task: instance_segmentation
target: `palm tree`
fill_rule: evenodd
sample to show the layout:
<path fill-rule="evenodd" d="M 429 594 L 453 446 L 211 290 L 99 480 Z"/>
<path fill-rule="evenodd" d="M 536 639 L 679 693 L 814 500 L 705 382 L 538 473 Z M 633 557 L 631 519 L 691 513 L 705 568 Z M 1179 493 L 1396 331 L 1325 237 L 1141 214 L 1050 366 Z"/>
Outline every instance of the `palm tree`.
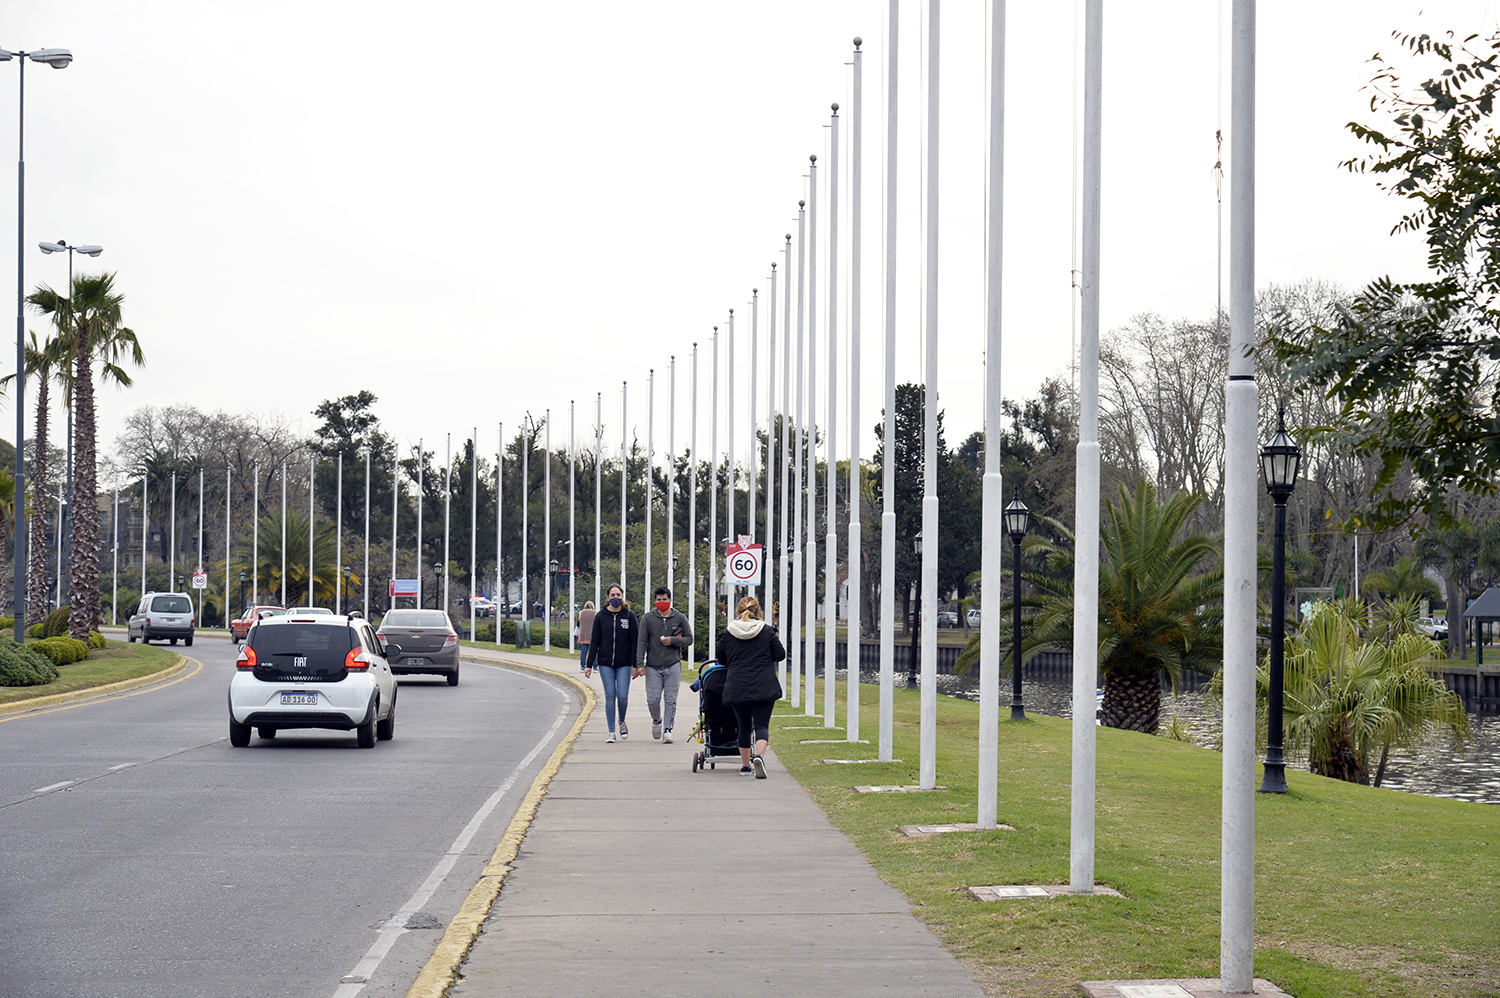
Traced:
<path fill-rule="evenodd" d="M 96 504 L 97 482 L 97 435 L 93 363 L 102 363 L 101 379 L 129 387 L 131 379 L 121 363 L 128 362 L 139 368 L 145 361 L 136 333 L 121 324 L 124 295 L 115 290 L 114 274 L 74 276 L 70 299 L 63 299 L 44 285 L 27 299 L 39 312 L 52 315 L 60 330 L 68 330 L 75 429 L 74 514 L 72 518 L 70 589 L 73 596 L 69 621 L 70 635 L 83 639 L 101 622 L 99 591 L 99 528 Z"/>
<path fill-rule="evenodd" d="M 310 588 L 308 582 L 308 517 L 306 512 L 289 510 L 286 516 L 286 551 L 283 559 L 281 540 L 282 527 L 279 515 L 266 514 L 260 518 L 258 551 L 253 551 L 250 542 L 239 543 L 234 554 L 234 562 L 247 565 L 256 562 L 265 595 L 281 594 L 283 560 L 286 567 L 286 590 L 288 605 L 333 605 L 336 585 L 339 576 L 334 525 L 326 522 L 320 524 L 315 532 L 313 556 L 315 574 Z M 349 576 L 344 585 L 358 585 L 358 576 Z"/>
<path fill-rule="evenodd" d="M 1215 535 L 1184 534 L 1186 524 L 1207 498 L 1204 494 L 1178 493 L 1161 504 L 1151 483 L 1141 482 L 1132 493 L 1121 485 L 1117 501 L 1105 503 L 1099 580 L 1099 671 L 1106 684 L 1102 720 L 1108 726 L 1155 734 L 1162 704 L 1159 674 L 1164 672 L 1177 688 L 1183 668 L 1210 674 L 1218 671 L 1222 661 L 1222 567 L 1216 562 L 1221 543 Z M 1073 649 L 1074 605 L 1074 536 L 1062 523 L 1043 517 L 1060 541 L 1030 535 L 1023 544 L 1026 553 L 1046 559 L 1047 573 L 1023 573 L 1028 594 L 1022 605 L 1034 607 L 1021 653 L 1041 646 Z"/>
<path fill-rule="evenodd" d="M 15 494 L 15 475 L 8 469 L 0 468 L 0 551 L 4 548 L 9 536 L 16 511 Z M 10 587 L 11 581 L 6 572 L 0 571 L 0 607 L 6 606 L 10 599 Z"/>
<path fill-rule="evenodd" d="M 34 331 L 25 350 L 26 373 L 34 379 L 38 385 L 29 502 L 24 503 L 21 515 L 28 515 L 30 523 L 25 604 L 26 620 L 39 621 L 47 615 L 46 554 L 45 522 L 48 505 L 48 464 L 50 400 L 50 384 L 55 377 L 68 393 L 67 359 L 69 347 L 67 339 L 60 334 L 40 344 Z M 14 378 L 14 374 L 3 377 L 0 382 L 8 383 Z"/>
<path fill-rule="evenodd" d="M 1422 634 L 1396 633 L 1388 643 L 1364 639 L 1358 622 L 1340 605 L 1325 606 L 1306 619 L 1300 632 L 1286 641 L 1285 686 L 1286 749 L 1306 758 L 1312 773 L 1360 783 L 1381 784 L 1392 747 L 1413 747 L 1433 733 L 1447 731 L 1459 744 L 1471 738 L 1467 717 L 1459 697 L 1427 671 L 1437 647 Z M 1270 679 L 1264 665 L 1259 671 L 1258 686 L 1264 704 Z M 1372 758 L 1376 759 L 1373 781 L 1369 772 Z"/>

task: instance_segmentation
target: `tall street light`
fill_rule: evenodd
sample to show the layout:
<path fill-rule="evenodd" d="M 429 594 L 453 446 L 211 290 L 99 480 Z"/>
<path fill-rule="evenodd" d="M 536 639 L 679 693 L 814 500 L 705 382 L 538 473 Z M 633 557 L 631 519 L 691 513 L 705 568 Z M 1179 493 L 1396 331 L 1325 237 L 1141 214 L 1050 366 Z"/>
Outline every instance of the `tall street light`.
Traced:
<path fill-rule="evenodd" d="M 24 266 L 24 68 L 27 59 L 59 69 L 65 68 L 73 61 L 69 50 L 48 48 L 29 52 L 0 49 L 0 62 L 17 60 L 19 65 L 17 260 L 16 362 L 14 402 L 16 417 L 15 462 L 15 495 L 25 497 L 25 468 L 24 447 L 25 425 L 24 387 L 25 353 L 24 308 L 25 291 Z M 27 527 L 24 515 L 17 515 L 14 536 L 14 638 L 19 643 L 24 642 L 26 626 L 24 603 L 27 542 Z"/>
<path fill-rule="evenodd" d="M 1021 544 L 1029 529 L 1031 515 L 1027 506 L 1017 497 L 1006 508 L 1003 515 L 1005 529 L 1013 544 L 1014 561 L 1013 612 L 1012 644 L 1011 651 L 1013 662 L 1013 692 L 1010 721 L 1025 721 L 1025 716 L 1022 698 L 1021 655 Z"/>
<path fill-rule="evenodd" d="M 921 586 L 914 581 L 915 602 L 912 619 L 910 656 L 906 688 L 912 690 L 918 688 L 916 673 L 918 665 L 919 641 L 921 622 Z M 920 563 L 922 551 L 922 534 L 919 530 L 913 538 L 914 553 Z"/>
<path fill-rule="evenodd" d="M 1266 487 L 1273 500 L 1275 509 L 1271 594 L 1271 627 L 1269 657 L 1270 682 L 1268 716 L 1268 742 L 1260 793 L 1287 793 L 1283 751 L 1283 710 L 1285 562 L 1285 529 L 1287 501 L 1294 488 L 1300 461 L 1300 450 L 1285 430 L 1283 410 L 1278 412 L 1278 427 L 1274 438 L 1261 449 L 1261 464 Z"/>
<path fill-rule="evenodd" d="M 63 518 L 59 526 L 63 539 L 64 560 L 71 565 L 71 532 L 69 528 L 73 507 L 72 479 L 73 471 L 73 407 L 69 405 L 66 412 L 66 446 Z M 66 251 L 68 255 L 68 280 L 66 293 L 69 303 L 69 312 L 72 313 L 73 277 L 73 253 L 82 253 L 90 257 L 98 257 L 104 248 L 97 245 L 72 246 L 60 239 L 55 242 L 39 242 L 39 247 L 44 255 Z"/>

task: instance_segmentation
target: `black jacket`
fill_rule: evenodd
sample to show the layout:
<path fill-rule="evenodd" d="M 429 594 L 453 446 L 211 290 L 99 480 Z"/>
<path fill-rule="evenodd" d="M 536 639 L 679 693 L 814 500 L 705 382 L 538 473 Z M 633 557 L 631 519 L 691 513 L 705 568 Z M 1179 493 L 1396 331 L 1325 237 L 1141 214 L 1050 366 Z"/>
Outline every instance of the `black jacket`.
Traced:
<path fill-rule="evenodd" d="M 626 607 L 616 612 L 606 608 L 597 612 L 594 620 L 587 664 L 588 669 L 602 666 L 623 667 L 633 667 L 635 663 L 639 622 L 634 612 Z"/>
<path fill-rule="evenodd" d="M 786 653 L 775 629 L 765 623 L 748 638 L 733 633 L 749 631 L 742 621 L 734 621 L 720 636 L 716 650 L 719 662 L 726 667 L 727 673 L 722 699 L 725 705 L 779 700 L 783 694 L 775 663 L 785 659 Z"/>

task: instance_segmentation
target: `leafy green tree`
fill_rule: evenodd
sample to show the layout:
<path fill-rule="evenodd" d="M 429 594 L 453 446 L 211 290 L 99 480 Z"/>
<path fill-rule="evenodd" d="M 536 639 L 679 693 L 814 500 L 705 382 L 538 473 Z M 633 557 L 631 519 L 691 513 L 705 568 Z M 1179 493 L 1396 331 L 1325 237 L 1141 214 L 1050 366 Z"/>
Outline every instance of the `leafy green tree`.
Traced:
<path fill-rule="evenodd" d="M 1222 619 L 1223 573 L 1217 557 L 1222 543 L 1217 535 L 1188 533 L 1186 525 L 1207 498 L 1202 494 L 1179 493 L 1159 503 L 1154 486 L 1142 481 L 1132 492 L 1121 486 L 1116 500 L 1105 503 L 1099 576 L 1098 669 L 1105 682 L 1104 725 L 1154 734 L 1158 729 L 1161 703 L 1160 673 L 1165 673 L 1176 689 L 1183 669 L 1216 674 L 1222 662 Z M 1022 655 L 1042 646 L 1073 650 L 1075 610 L 1074 575 L 1074 534 L 1061 521 L 1045 520 L 1057 541 L 1035 532 L 1022 543 L 1027 554 L 1045 560 L 1047 572 L 1023 572 L 1027 594 L 1022 603 L 1034 611 L 1023 618 Z"/>
<path fill-rule="evenodd" d="M 1491 122 L 1499 85 L 1500 33 L 1462 38 L 1450 32 L 1441 37 L 1395 33 L 1395 41 L 1431 75 L 1414 87 L 1385 59 L 1372 82 L 1372 110 L 1392 115 L 1391 127 L 1350 123 L 1350 132 L 1370 146 L 1369 154 L 1343 164 L 1352 171 L 1372 173 L 1383 189 L 1412 203 L 1395 230 L 1424 233 L 1434 279 L 1404 283 L 1381 277 L 1320 322 L 1280 322 L 1267 343 L 1296 379 L 1338 403 L 1331 419 L 1312 434 L 1315 440 L 1381 461 L 1374 488 L 1347 522 L 1380 531 L 1420 515 L 1448 526 L 1455 518 L 1448 503 L 1452 489 L 1493 495 L 1500 475 L 1500 425 L 1495 378 L 1500 341 L 1500 139 Z"/>
<path fill-rule="evenodd" d="M 309 521 L 306 511 L 288 509 L 286 520 L 285 555 L 283 559 L 282 522 L 279 515 L 267 515 L 260 518 L 257 547 L 254 551 L 248 537 L 237 545 L 235 556 L 237 562 L 248 565 L 256 562 L 263 594 L 267 598 L 281 599 L 284 560 L 287 605 L 334 605 L 335 587 L 343 583 L 345 602 L 358 590 L 361 581 L 357 575 L 342 576 L 336 561 L 335 527 L 331 522 L 320 521 L 313 534 L 313 576 L 309 584 Z"/>
<path fill-rule="evenodd" d="M 1437 601 L 1440 597 L 1440 591 L 1436 583 L 1422 574 L 1421 568 L 1413 557 L 1400 558 L 1391 568 L 1369 573 L 1362 581 L 1362 592 L 1367 595 L 1376 596 L 1387 602 L 1401 600 L 1405 598 Z"/>

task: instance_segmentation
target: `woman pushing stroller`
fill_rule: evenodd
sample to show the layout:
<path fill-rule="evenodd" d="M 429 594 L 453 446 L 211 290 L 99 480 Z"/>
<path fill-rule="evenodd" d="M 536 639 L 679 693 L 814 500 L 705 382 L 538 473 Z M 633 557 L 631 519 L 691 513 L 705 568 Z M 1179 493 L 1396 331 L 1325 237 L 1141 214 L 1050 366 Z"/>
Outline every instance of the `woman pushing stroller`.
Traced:
<path fill-rule="evenodd" d="M 736 616 L 720 637 L 717 649 L 718 661 L 726 667 L 727 673 L 722 697 L 723 703 L 734 711 L 738 724 L 738 747 L 742 762 L 741 774 L 763 779 L 767 777 L 763 756 L 768 744 L 769 723 L 775 703 L 784 695 L 774 665 L 786 657 L 786 652 L 775 630 L 764 621 L 760 605 L 754 597 L 746 596 L 737 603 Z"/>

